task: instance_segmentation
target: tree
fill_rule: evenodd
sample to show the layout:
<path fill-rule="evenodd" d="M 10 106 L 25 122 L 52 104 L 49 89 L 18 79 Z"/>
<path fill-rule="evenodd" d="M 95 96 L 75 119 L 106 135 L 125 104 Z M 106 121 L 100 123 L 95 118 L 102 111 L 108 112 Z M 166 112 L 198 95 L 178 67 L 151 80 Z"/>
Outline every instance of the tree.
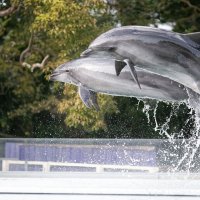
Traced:
<path fill-rule="evenodd" d="M 156 1 L 156 5 L 155 8 L 158 14 L 158 18 L 161 23 L 172 22 L 174 25 L 173 30 L 179 32 L 186 33 L 198 31 L 200 30 L 200 2 L 197 0 L 177 0 L 169 1 L 166 0 L 162 1 Z"/>
<path fill-rule="evenodd" d="M 0 59 L 1 67 L 0 71 L 1 87 L 1 109 L 0 132 L 12 134 L 19 136 L 36 136 L 35 129 L 40 133 L 36 127 L 38 126 L 38 118 L 42 119 L 40 113 L 46 114 L 51 122 L 52 118 L 51 113 L 59 119 L 64 117 L 67 125 L 62 132 L 70 129 L 66 127 L 75 127 L 79 129 L 94 130 L 105 126 L 104 119 L 105 113 L 116 112 L 117 108 L 111 96 L 100 96 L 100 105 L 102 108 L 100 112 L 91 111 L 85 108 L 77 95 L 76 88 L 58 83 L 52 83 L 48 81 L 49 75 L 57 65 L 79 56 L 80 52 L 84 50 L 92 39 L 96 37 L 99 33 L 106 30 L 110 25 L 106 21 L 97 26 L 98 21 L 101 16 L 105 15 L 106 9 L 105 5 L 103 1 L 87 0 L 88 1 L 62 0 L 49 1 L 37 0 L 29 0 L 19 1 L 4 1 L 5 5 L 1 4 L 0 11 L 2 17 L 0 21 L 1 26 L 0 31 Z M 46 125 L 42 127 L 46 130 Z"/>
<path fill-rule="evenodd" d="M 163 23 L 171 23 L 173 26 L 173 30 L 179 32 L 192 32 L 199 31 L 200 27 L 200 2 L 197 0 L 174 0 L 170 1 L 166 0 L 125 0 L 127 1 L 119 0 L 111 1 L 110 6 L 117 11 L 117 20 L 115 21 L 120 21 L 122 25 L 152 25 L 156 26 Z"/>

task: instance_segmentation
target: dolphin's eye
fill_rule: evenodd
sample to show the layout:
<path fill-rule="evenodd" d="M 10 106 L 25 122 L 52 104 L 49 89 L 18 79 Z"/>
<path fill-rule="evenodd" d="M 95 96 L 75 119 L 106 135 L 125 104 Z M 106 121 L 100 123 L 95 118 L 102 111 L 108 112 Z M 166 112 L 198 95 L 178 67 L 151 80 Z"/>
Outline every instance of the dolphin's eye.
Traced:
<path fill-rule="evenodd" d="M 69 70 L 66 70 L 64 71 L 69 72 Z"/>
<path fill-rule="evenodd" d="M 109 47 L 108 51 L 113 52 L 117 49 L 114 47 Z"/>

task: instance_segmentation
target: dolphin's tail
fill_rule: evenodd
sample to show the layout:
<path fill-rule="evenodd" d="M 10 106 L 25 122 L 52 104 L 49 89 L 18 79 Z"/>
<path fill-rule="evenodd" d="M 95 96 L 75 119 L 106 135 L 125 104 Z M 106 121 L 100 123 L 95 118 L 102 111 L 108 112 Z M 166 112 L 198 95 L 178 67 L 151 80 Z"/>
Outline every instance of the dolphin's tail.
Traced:
<path fill-rule="evenodd" d="M 193 47 L 199 50 L 200 50 L 200 32 L 193 32 L 195 33 L 182 34 L 182 36 L 187 43 Z"/>

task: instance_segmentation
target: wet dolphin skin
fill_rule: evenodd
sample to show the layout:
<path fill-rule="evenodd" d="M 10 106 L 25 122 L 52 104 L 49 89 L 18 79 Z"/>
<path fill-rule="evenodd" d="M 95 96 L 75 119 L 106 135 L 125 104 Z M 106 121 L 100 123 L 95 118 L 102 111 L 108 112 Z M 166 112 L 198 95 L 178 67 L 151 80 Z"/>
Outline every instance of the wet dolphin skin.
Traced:
<path fill-rule="evenodd" d="M 113 57 L 114 54 L 116 61 L 129 60 L 134 70 L 136 67 L 147 70 L 151 72 L 170 79 L 179 83 L 187 87 L 200 94 L 200 33 L 185 34 L 181 34 L 149 27 L 135 26 L 125 26 L 123 27 L 115 28 L 99 36 L 90 44 L 88 49 L 81 54 L 85 57 L 95 54 L 100 56 L 104 55 Z M 116 68 L 119 68 L 119 64 L 116 62 Z M 140 79 L 137 80 L 140 84 Z M 137 76 L 137 69 L 136 74 Z"/>
<path fill-rule="evenodd" d="M 156 99 L 164 101 L 183 101 L 188 99 L 188 95 L 187 90 L 184 86 L 169 79 L 147 71 L 143 70 L 139 68 L 136 68 L 138 77 L 140 81 L 141 89 L 137 85 L 132 76 L 128 67 L 129 66 L 125 66 L 117 77 L 115 67 L 115 60 L 110 58 L 87 57 L 74 60 L 63 64 L 56 69 L 51 76 L 51 80 L 64 82 L 68 83 L 73 84 L 79 87 L 79 93 L 81 98 L 87 107 L 99 109 L 96 97 L 96 93 L 103 93 L 115 96 L 127 96 L 132 97 L 145 98 Z"/>

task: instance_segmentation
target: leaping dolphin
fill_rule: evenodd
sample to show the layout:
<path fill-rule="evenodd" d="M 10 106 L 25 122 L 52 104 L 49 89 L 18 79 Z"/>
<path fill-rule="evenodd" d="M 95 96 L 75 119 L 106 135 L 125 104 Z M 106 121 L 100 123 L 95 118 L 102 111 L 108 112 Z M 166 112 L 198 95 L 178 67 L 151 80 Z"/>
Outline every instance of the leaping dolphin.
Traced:
<path fill-rule="evenodd" d="M 125 26 L 123 27 L 115 28 L 99 36 L 90 44 L 88 49 L 82 53 L 82 57 L 90 56 L 95 53 L 98 56 L 107 55 L 115 56 L 115 60 L 116 74 L 120 74 L 121 70 L 128 65 L 136 82 L 141 84 L 141 81 L 138 77 L 138 72 L 135 67 L 141 68 L 175 81 L 187 87 L 200 94 L 200 32 L 189 34 L 181 34 L 173 32 L 161 30 L 156 28 L 137 26 Z M 141 87 L 143 91 L 142 85 Z"/>
<path fill-rule="evenodd" d="M 169 79 L 147 71 L 137 68 L 137 74 L 142 90 L 138 86 L 134 80 L 131 74 L 129 67 L 126 64 L 118 77 L 116 74 L 115 67 L 115 59 L 107 58 L 90 57 L 86 57 L 70 61 L 59 66 L 53 73 L 50 78 L 50 80 L 59 81 L 76 85 L 79 89 L 79 94 L 83 102 L 87 107 L 91 108 L 93 107 L 97 110 L 99 110 L 96 93 L 103 93 L 116 96 L 124 96 L 155 99 L 165 101 L 183 101 L 189 98 L 187 90 L 184 86 Z"/>

